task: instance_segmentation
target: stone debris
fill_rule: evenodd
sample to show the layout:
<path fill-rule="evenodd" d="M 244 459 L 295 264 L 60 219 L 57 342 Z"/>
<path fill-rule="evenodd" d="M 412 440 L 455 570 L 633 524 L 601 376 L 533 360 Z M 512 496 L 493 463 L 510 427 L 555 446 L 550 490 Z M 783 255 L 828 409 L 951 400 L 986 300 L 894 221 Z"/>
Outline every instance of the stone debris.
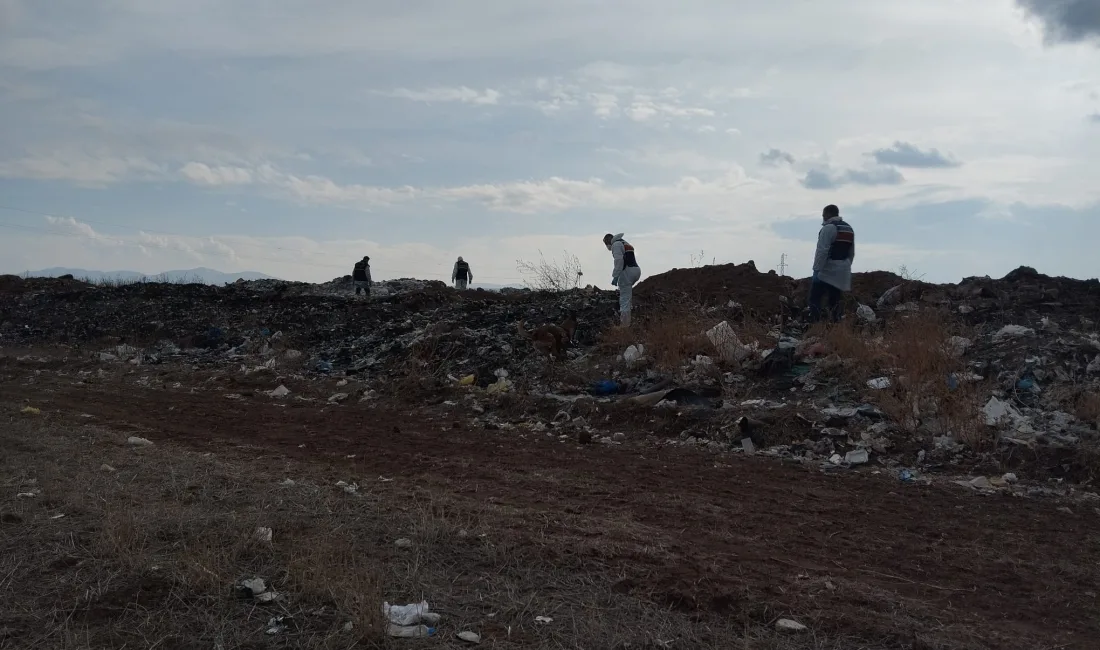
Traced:
<path fill-rule="evenodd" d="M 462 641 L 471 644 L 480 644 L 482 638 L 477 634 L 471 631 L 465 631 L 458 633 L 457 638 Z"/>
<path fill-rule="evenodd" d="M 775 626 L 777 631 L 783 633 L 802 633 L 807 631 L 809 629 L 804 625 L 791 619 L 784 619 L 786 618 L 777 620 Z"/>
<path fill-rule="evenodd" d="M 133 446 L 151 446 L 155 443 L 147 439 L 141 437 L 135 436 L 131 436 L 127 438 L 127 444 Z"/>

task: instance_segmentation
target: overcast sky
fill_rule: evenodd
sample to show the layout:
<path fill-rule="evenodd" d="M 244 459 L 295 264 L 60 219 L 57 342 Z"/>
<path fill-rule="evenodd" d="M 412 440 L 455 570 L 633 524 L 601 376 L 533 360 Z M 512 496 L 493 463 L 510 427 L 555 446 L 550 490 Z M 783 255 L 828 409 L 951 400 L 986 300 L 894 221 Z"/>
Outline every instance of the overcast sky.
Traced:
<path fill-rule="evenodd" d="M 1100 0 L 600 0 L 312 0 L 0 0 L 0 273 L 59 266 L 151 272 L 200 266 L 316 281 L 344 275 L 359 256 L 370 254 L 375 277 L 447 277 L 457 254 L 471 262 L 477 281 L 516 282 L 516 260 L 573 253 L 582 260 L 587 280 L 609 286 L 612 259 L 599 241 L 604 232 L 626 232 L 647 276 L 701 259 L 775 268 L 786 252 L 791 275 L 808 276 L 822 207 L 835 202 L 857 232 L 857 270 L 908 268 L 936 282 L 1004 273 L 1024 263 L 1050 274 L 1096 277 L 1100 218 Z"/>

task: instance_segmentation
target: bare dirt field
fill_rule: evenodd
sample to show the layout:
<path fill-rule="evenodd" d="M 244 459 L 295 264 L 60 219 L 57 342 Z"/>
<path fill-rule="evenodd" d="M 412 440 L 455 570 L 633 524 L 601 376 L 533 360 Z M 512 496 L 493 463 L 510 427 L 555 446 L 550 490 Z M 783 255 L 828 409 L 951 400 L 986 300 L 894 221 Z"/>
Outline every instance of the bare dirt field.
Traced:
<path fill-rule="evenodd" d="M 630 431 L 620 445 L 583 445 L 550 436 L 473 427 L 464 413 L 445 404 L 417 409 L 227 398 L 219 393 L 139 389 L 116 378 L 82 385 L 45 379 L 26 367 L 6 366 L 0 385 L 0 648 L 243 648 L 468 647 L 456 634 L 477 632 L 482 646 L 499 648 L 1014 649 L 1096 648 L 1100 642 L 1100 511 L 1087 503 L 980 494 L 945 484 L 907 484 L 871 470 L 832 474 L 774 460 L 648 445 L 642 431 Z M 380 603 L 415 603 L 424 598 L 443 616 L 437 635 L 425 640 L 385 639 Z M 260 576 L 280 597 L 267 604 L 235 594 L 234 584 Z M 781 617 L 804 624 L 801 634 L 775 631 Z M 258 526 L 272 529 L 271 542 L 255 538 Z M 153 446 L 127 445 L 129 435 L 147 438 Z"/>

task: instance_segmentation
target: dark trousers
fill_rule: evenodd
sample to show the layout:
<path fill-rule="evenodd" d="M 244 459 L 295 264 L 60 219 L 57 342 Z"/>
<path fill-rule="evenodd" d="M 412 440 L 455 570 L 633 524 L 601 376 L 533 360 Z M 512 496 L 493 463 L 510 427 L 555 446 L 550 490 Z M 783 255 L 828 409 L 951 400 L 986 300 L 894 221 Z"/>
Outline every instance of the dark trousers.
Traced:
<path fill-rule="evenodd" d="M 809 305 L 810 311 L 809 316 L 810 322 L 818 322 L 822 319 L 821 304 L 823 299 L 827 302 L 831 322 L 839 322 L 843 313 L 843 291 L 825 282 L 815 280 L 811 285 L 809 297 Z"/>

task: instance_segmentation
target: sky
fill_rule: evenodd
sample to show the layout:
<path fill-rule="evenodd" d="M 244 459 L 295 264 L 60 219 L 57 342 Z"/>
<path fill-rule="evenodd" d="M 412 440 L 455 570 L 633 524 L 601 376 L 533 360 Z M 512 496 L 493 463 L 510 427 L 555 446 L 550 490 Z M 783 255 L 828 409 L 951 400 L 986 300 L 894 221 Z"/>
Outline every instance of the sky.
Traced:
<path fill-rule="evenodd" d="M 754 261 L 760 270 L 776 269 L 785 254 L 788 275 L 809 276 L 822 207 L 835 203 L 857 233 L 856 271 L 906 269 L 926 280 L 948 282 L 977 274 L 998 277 L 1023 264 L 1052 275 L 1096 278 L 1100 223 L 1100 0 L 601 0 L 370 0 L 0 0 L 0 273 L 58 266 L 148 272 L 203 266 L 229 271 L 253 270 L 288 279 L 322 281 L 349 273 L 354 260 L 369 254 L 375 279 L 410 277 L 447 280 L 458 254 L 470 262 L 477 281 L 502 284 L 523 281 L 516 262 L 577 256 L 589 282 L 609 288 L 613 260 L 600 241 L 604 233 L 626 233 L 645 275 L 701 264 Z"/>

